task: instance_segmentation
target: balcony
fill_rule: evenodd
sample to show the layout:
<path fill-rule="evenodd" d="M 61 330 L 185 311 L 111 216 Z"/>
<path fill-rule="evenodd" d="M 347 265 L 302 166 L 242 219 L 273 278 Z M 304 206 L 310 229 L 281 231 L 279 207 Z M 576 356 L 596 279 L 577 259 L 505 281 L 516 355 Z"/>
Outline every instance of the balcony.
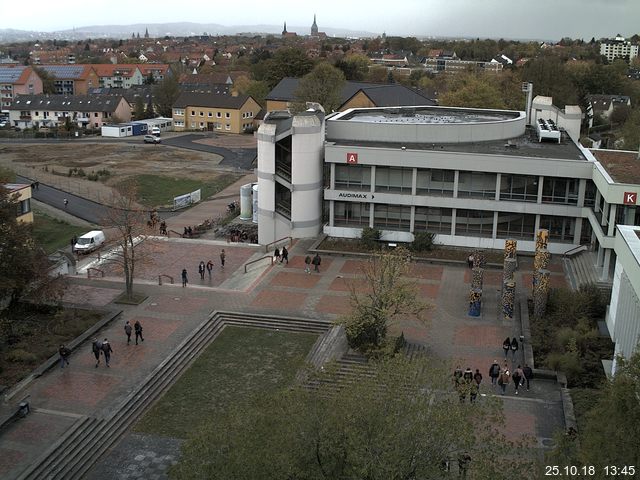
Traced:
<path fill-rule="evenodd" d="M 32 116 L 30 115 L 20 115 L 19 119 L 22 120 L 31 120 L 32 118 Z"/>

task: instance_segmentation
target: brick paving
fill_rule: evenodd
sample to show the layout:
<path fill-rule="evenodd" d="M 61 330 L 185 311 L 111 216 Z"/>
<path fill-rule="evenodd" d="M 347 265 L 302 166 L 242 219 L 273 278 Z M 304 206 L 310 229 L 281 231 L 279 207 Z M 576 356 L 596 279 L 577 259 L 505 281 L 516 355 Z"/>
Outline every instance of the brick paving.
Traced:
<path fill-rule="evenodd" d="M 244 261 L 262 251 L 258 248 L 193 241 L 187 242 L 164 242 L 162 258 L 155 263 L 173 271 L 188 263 L 190 270 L 190 285 L 184 290 L 179 283 L 179 271 L 175 272 L 177 285 L 158 286 L 147 281 L 136 284 L 136 290 L 149 296 L 140 306 L 125 306 L 123 315 L 99 332 L 99 338 L 109 337 L 114 350 L 110 369 L 101 364 L 96 370 L 89 341 L 73 352 L 69 368 L 51 370 L 27 386 L 21 394 L 30 393 L 32 407 L 60 412 L 49 416 L 35 413 L 7 428 L 0 437 L 1 476 L 11 479 L 74 422 L 68 415 L 91 415 L 103 419 L 129 393 L 198 325 L 215 309 L 334 319 L 350 310 L 348 283 L 355 282 L 361 292 L 363 259 L 323 256 L 320 273 L 305 274 L 303 261 L 309 241 L 301 241 L 292 247 L 289 264 L 266 265 L 258 267 L 254 288 L 222 288 L 223 281 L 242 278 Z M 520 335 L 518 326 L 504 321 L 498 314 L 500 271 L 486 272 L 482 314 L 479 318 L 468 317 L 469 270 L 465 267 L 418 264 L 413 266 L 410 276 L 416 280 L 423 300 L 431 304 L 422 322 L 411 316 L 402 317 L 388 328 L 393 333 L 403 332 L 409 341 L 425 345 L 431 353 L 481 371 L 486 378 L 481 391 L 488 396 L 496 393 L 489 384 L 487 369 L 494 358 L 503 361 L 501 344 L 504 337 Z M 534 381 L 531 391 L 515 397 L 511 389 L 503 399 L 507 423 L 505 434 L 513 439 L 530 434 L 540 442 L 551 437 L 554 429 L 563 426 L 561 403 L 558 388 L 550 382 Z M 148 470 L 159 464 L 166 466 L 176 460 L 164 448 L 140 447 L 140 451 L 127 460 L 125 452 L 119 449 L 123 463 L 116 465 L 119 473 L 107 478 L 165 478 L 164 469 Z M 120 292 L 121 280 L 74 280 L 64 300 L 103 307 Z M 123 328 L 126 319 L 132 323 L 139 318 L 144 328 L 145 343 L 127 346 Z M 216 279 L 209 284 L 207 279 L 199 285 L 196 269 L 198 260 L 209 256 L 216 262 Z M 531 276 L 525 260 L 515 277 L 519 288 L 529 288 Z M 220 248 L 225 248 L 229 264 L 220 272 L 217 254 Z M 156 271 L 141 269 L 142 280 L 151 279 Z M 509 358 L 509 367 L 522 362 L 522 350 L 515 359 Z M 50 429 L 46 435 L 33 435 L 34 428 Z M 564 276 L 554 272 L 552 282 L 562 283 Z M 122 442 L 132 442 L 132 434 L 128 434 Z M 138 439 L 132 445 L 141 445 L 148 440 Z"/>

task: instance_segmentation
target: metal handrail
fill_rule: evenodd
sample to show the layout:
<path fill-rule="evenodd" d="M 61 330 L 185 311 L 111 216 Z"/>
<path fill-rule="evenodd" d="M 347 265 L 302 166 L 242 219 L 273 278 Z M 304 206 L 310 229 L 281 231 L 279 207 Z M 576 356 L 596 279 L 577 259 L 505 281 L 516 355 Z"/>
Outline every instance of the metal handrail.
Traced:
<path fill-rule="evenodd" d="M 583 249 L 588 250 L 589 246 L 589 244 L 582 244 L 580 245 L 572 248 L 563 253 L 563 258 L 580 250 L 581 249 Z"/>
<path fill-rule="evenodd" d="M 269 247 L 278 243 L 284 240 L 289 240 L 291 244 L 293 240 L 291 236 L 287 236 L 274 241 L 269 243 L 265 245 L 265 252 L 267 252 L 269 251 Z"/>
<path fill-rule="evenodd" d="M 167 232 L 167 237 L 170 237 L 170 234 L 173 233 L 181 237 L 183 236 L 183 234 L 171 229 L 168 229 Z"/>
<path fill-rule="evenodd" d="M 244 265 L 244 273 L 247 273 L 247 267 L 251 264 L 255 263 L 264 259 L 270 259 L 270 262 L 272 266 L 274 262 L 273 256 L 269 255 L 270 256 L 264 256 L 255 260 L 249 262 Z"/>
<path fill-rule="evenodd" d="M 100 269 L 92 267 L 91 267 L 87 269 L 87 278 L 91 279 L 91 271 L 94 271 L 99 272 L 101 277 L 104 277 L 104 271 Z"/>
<path fill-rule="evenodd" d="M 169 279 L 171 284 L 174 284 L 174 280 L 172 276 L 165 274 L 160 274 L 159 276 L 158 274 L 158 279 L 159 285 L 162 285 L 162 278 L 165 277 Z"/>

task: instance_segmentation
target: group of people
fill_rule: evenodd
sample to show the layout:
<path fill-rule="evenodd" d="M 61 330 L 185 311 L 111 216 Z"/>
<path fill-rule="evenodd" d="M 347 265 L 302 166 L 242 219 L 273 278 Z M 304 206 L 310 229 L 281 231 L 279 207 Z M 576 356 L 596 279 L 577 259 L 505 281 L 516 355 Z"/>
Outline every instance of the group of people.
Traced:
<path fill-rule="evenodd" d="M 513 381 L 515 395 L 518 395 L 520 387 L 525 386 L 528 392 L 530 388 L 530 382 L 533 377 L 533 369 L 526 364 L 522 368 L 519 363 L 512 373 L 509 368 L 506 359 L 502 367 L 498 363 L 495 359 L 493 363 L 490 367 L 489 374 L 493 387 L 499 386 L 501 390 L 501 394 L 504 395 L 509 384 Z"/>
<path fill-rule="evenodd" d="M 310 269 L 310 265 L 313 264 L 314 266 L 314 270 L 317 274 L 318 273 L 320 272 L 319 268 L 321 263 L 321 258 L 317 252 L 313 258 L 307 255 L 305 258 L 305 272 L 309 274 L 311 273 Z"/>
<path fill-rule="evenodd" d="M 516 354 L 519 349 L 519 344 L 518 340 L 514 337 L 511 339 L 508 337 L 506 337 L 503 343 L 503 349 L 506 361 L 510 350 L 512 353 L 512 357 L 514 361 Z"/>
<path fill-rule="evenodd" d="M 206 265 L 204 261 L 200 261 L 198 265 L 198 272 L 201 280 L 205 280 L 205 272 L 208 273 L 209 280 L 211 281 L 214 264 L 212 260 L 208 260 Z M 186 287 L 188 283 L 188 271 L 184 267 L 181 273 L 182 287 Z M 221 268 L 224 269 L 226 257 L 226 253 L 224 249 L 222 249 L 219 255 Z"/>
<path fill-rule="evenodd" d="M 288 263 L 288 249 L 284 245 L 280 251 L 278 248 L 275 249 L 274 254 L 274 258 L 276 262 L 280 262 L 281 263 L 286 262 L 287 265 Z"/>
<path fill-rule="evenodd" d="M 465 402 L 468 394 L 471 404 L 476 401 L 482 381 L 483 377 L 478 368 L 474 373 L 470 367 L 469 367 L 463 372 L 459 365 L 454 371 L 453 377 L 454 385 L 458 393 L 461 404 Z"/>

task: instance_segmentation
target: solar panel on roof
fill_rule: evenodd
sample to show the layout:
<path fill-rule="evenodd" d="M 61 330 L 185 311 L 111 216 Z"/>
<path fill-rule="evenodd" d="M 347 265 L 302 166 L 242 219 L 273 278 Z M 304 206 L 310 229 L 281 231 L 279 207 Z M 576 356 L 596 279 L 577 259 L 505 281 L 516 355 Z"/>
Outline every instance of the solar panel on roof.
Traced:
<path fill-rule="evenodd" d="M 18 80 L 21 75 L 26 67 L 22 66 L 23 67 L 10 67 L 0 68 L 0 83 L 12 83 Z"/>

